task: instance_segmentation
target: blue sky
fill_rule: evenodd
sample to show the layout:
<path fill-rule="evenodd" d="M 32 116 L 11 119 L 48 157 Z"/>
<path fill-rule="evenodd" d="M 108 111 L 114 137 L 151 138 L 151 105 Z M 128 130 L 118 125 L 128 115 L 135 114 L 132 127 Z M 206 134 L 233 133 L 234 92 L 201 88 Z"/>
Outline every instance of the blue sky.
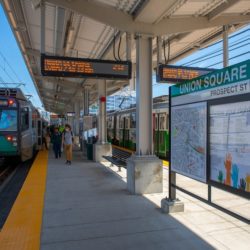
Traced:
<path fill-rule="evenodd" d="M 34 86 L 33 80 L 31 78 L 24 62 L 23 58 L 7 20 L 1 5 L 0 6 L 0 55 L 0 86 L 4 86 L 1 82 L 12 82 L 25 83 L 25 86 L 21 86 L 25 94 L 31 94 L 32 96 L 31 100 L 36 107 L 42 107 L 41 101 Z M 222 42 L 217 42 L 216 44 L 199 50 L 191 55 L 177 62 L 176 65 L 181 65 L 201 67 L 205 67 L 222 68 L 222 62 Z M 231 65 L 245 60 L 250 59 L 250 25 L 249 25 L 233 34 L 229 40 L 229 58 L 234 58 L 229 61 L 229 65 Z M 154 76 L 153 81 L 153 96 L 167 95 L 169 84 L 165 83 L 156 83 Z M 14 86 L 13 84 L 8 86 Z M 219 64 L 214 65 L 215 63 Z"/>
<path fill-rule="evenodd" d="M 20 82 L 25 84 L 25 86 L 20 86 L 25 94 L 30 94 L 34 97 L 30 98 L 35 107 L 42 107 L 42 104 L 35 88 L 33 81 L 30 76 L 23 58 L 9 24 L 1 5 L 0 6 L 0 84 L 3 80 L 5 82 L 11 83 L 15 82 L 16 83 L 20 83 Z M 9 87 L 13 87 L 17 85 L 9 85 Z M 4 86 L 2 83 L 0 86 Z"/>
<path fill-rule="evenodd" d="M 223 58 L 222 51 L 223 46 L 222 43 L 222 39 L 213 45 L 205 48 L 200 49 L 191 55 L 175 63 L 177 65 L 189 66 L 198 67 L 202 67 L 206 68 L 208 67 L 215 68 L 219 69 L 223 67 L 222 62 Z M 250 59 L 250 25 L 247 26 L 230 35 L 229 38 L 229 58 L 233 58 L 229 60 L 229 65 L 231 65 Z M 168 89 L 169 85 L 166 83 L 156 83 L 155 78 L 153 80 L 154 89 L 153 87 L 153 96 L 159 96 L 164 94 L 168 94 Z"/>

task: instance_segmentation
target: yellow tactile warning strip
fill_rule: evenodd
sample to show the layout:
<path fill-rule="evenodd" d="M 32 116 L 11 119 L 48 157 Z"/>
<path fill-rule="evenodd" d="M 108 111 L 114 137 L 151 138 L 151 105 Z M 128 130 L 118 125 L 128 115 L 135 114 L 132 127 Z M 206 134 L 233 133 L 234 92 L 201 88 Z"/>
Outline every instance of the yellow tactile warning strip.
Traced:
<path fill-rule="evenodd" d="M 0 234 L 0 250 L 38 250 L 40 247 L 40 236 L 41 232 L 42 220 L 44 201 L 46 182 L 47 169 L 48 159 L 48 151 L 40 151 L 37 156 L 32 166 L 20 192 L 15 202 Z"/>

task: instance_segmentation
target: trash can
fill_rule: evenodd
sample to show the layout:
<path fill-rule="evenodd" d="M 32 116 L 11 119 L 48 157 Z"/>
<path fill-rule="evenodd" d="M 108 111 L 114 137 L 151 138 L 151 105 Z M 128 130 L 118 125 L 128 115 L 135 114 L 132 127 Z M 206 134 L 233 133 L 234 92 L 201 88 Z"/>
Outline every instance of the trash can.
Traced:
<path fill-rule="evenodd" d="M 87 148 L 87 159 L 89 160 L 93 160 L 93 144 L 92 143 L 88 143 L 86 144 Z"/>

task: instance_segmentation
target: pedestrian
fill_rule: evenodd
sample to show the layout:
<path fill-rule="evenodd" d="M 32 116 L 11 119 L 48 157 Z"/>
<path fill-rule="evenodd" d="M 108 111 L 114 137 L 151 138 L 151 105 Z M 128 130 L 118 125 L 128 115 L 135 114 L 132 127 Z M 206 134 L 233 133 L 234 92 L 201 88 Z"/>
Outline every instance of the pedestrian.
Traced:
<path fill-rule="evenodd" d="M 60 158 L 61 156 L 61 151 L 62 139 L 62 135 L 59 131 L 57 127 L 55 127 L 54 130 L 54 132 L 52 136 L 53 148 L 55 156 L 55 158 Z"/>
<path fill-rule="evenodd" d="M 65 130 L 62 137 L 62 142 L 64 146 L 65 150 L 66 158 L 66 164 L 67 164 L 71 165 L 72 157 L 72 153 L 73 139 L 74 141 L 72 130 L 71 132 L 71 128 L 69 124 L 66 124 L 65 126 Z"/>

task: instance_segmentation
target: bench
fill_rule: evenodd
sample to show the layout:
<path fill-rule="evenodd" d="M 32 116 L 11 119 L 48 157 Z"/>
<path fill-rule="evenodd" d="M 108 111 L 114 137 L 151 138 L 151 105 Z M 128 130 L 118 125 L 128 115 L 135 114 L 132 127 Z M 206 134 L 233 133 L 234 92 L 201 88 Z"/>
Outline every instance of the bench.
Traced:
<path fill-rule="evenodd" d="M 126 163 L 128 158 L 132 155 L 132 151 L 127 150 L 119 147 L 115 146 L 112 145 L 112 156 L 103 156 L 103 158 L 110 162 L 111 162 L 112 165 L 114 165 L 118 166 L 118 171 L 121 171 L 121 167 L 127 168 L 126 167 Z"/>

